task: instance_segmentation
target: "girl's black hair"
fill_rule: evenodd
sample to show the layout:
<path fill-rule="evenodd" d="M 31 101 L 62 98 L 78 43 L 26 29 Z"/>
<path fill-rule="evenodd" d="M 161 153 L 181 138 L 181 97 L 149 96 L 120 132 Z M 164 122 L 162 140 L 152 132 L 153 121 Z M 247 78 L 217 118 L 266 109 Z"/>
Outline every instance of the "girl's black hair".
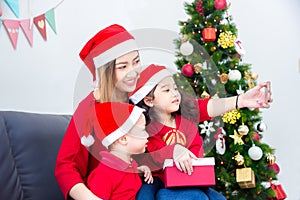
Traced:
<path fill-rule="evenodd" d="M 199 113 L 198 104 L 195 103 L 196 98 L 191 95 L 188 94 L 181 89 L 179 87 L 178 89 L 181 96 L 181 101 L 179 110 L 171 114 L 179 114 L 188 119 L 194 122 L 198 122 L 199 120 Z M 141 100 L 141 101 L 136 104 L 134 105 L 136 105 L 144 109 L 145 109 L 144 114 L 146 118 L 146 125 L 147 125 L 152 121 L 150 120 L 155 120 L 155 114 L 151 112 L 152 108 L 145 104 L 144 99 Z M 154 92 L 157 86 L 157 84 L 146 96 L 151 98 L 154 99 Z M 132 103 L 131 100 L 130 103 Z M 150 117 L 151 115 L 152 117 L 152 118 Z"/>

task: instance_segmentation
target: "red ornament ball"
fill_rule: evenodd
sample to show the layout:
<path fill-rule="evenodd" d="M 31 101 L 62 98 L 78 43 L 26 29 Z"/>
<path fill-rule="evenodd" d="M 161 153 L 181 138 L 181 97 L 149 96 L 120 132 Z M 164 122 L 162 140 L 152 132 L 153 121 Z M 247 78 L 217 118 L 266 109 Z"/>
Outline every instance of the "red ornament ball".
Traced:
<path fill-rule="evenodd" d="M 214 3 L 215 8 L 218 10 L 222 10 L 226 8 L 227 4 L 226 0 L 215 0 Z"/>
<path fill-rule="evenodd" d="M 191 77 L 194 73 L 194 68 L 192 64 L 186 64 L 182 66 L 182 74 L 187 77 Z"/>
<path fill-rule="evenodd" d="M 269 164 L 268 167 L 274 170 L 277 175 L 280 171 L 280 166 L 279 168 L 278 164 L 274 163 L 275 164 Z"/>
<path fill-rule="evenodd" d="M 0 18 L 2 15 L 2 10 L 0 6 Z"/>
<path fill-rule="evenodd" d="M 253 131 L 252 133 L 253 137 L 253 140 L 258 141 L 260 141 L 260 136 L 257 132 Z"/>

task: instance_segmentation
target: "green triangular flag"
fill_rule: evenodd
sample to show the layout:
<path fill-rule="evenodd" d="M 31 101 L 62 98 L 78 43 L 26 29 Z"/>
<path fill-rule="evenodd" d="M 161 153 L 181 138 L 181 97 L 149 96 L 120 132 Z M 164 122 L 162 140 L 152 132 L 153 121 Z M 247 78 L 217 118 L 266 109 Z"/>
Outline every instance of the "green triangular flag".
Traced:
<path fill-rule="evenodd" d="M 45 13 L 45 17 L 50 26 L 55 33 L 56 33 L 56 26 L 54 12 L 54 8 L 51 9 Z"/>
<path fill-rule="evenodd" d="M 5 0 L 5 1 L 9 7 L 10 8 L 17 18 L 19 18 L 19 4 L 18 0 Z"/>

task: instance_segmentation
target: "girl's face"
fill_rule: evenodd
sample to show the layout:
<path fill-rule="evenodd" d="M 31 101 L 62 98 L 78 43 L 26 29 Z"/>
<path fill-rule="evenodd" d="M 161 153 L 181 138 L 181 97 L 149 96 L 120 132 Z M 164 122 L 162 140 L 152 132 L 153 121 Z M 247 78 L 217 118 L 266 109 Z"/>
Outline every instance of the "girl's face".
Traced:
<path fill-rule="evenodd" d="M 177 86 L 173 78 L 173 77 L 170 76 L 163 79 L 163 80 L 158 83 L 154 92 L 153 107 L 155 109 L 159 112 L 167 114 L 170 114 L 179 110 L 179 106 L 181 101 L 181 96 L 177 88 Z"/>
<path fill-rule="evenodd" d="M 137 81 L 139 77 L 141 69 L 140 58 L 138 52 L 139 51 L 132 51 L 122 56 L 117 58 L 115 64 L 115 75 L 114 73 L 115 79 L 115 83 L 114 83 L 117 90 L 117 91 L 124 92 L 132 92 L 136 87 Z"/>
<path fill-rule="evenodd" d="M 147 139 L 149 136 L 145 129 L 146 122 L 145 118 L 146 117 L 142 114 L 136 123 L 127 135 L 128 141 L 129 142 L 128 149 L 127 149 L 130 154 L 137 154 L 144 153 L 146 148 L 146 145 L 148 141 L 148 139 Z"/>

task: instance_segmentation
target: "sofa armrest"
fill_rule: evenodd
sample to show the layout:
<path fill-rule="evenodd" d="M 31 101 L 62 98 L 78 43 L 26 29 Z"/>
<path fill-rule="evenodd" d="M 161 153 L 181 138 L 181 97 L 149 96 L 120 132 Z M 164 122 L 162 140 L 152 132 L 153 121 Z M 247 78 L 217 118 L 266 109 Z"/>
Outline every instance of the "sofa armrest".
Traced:
<path fill-rule="evenodd" d="M 8 199 L 19 200 L 23 199 L 40 200 L 54 200 L 64 199 L 54 176 L 54 170 L 57 154 L 71 116 L 64 115 L 42 114 L 21 112 L 9 111 L 0 111 L 0 178 L 0 199 Z"/>

